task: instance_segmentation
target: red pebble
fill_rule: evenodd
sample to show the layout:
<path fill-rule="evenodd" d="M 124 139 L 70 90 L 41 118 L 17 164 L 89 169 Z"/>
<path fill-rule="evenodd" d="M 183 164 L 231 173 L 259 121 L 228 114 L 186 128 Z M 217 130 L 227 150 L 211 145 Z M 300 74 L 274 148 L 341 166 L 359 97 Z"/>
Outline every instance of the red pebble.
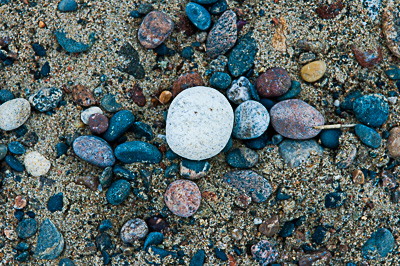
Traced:
<path fill-rule="evenodd" d="M 188 217 L 193 215 L 198 209 L 200 205 L 201 199 L 201 195 L 200 191 L 198 187 L 194 182 L 186 180 L 177 180 L 170 184 L 166 191 L 164 198 L 167 206 L 171 212 L 181 217 Z"/>

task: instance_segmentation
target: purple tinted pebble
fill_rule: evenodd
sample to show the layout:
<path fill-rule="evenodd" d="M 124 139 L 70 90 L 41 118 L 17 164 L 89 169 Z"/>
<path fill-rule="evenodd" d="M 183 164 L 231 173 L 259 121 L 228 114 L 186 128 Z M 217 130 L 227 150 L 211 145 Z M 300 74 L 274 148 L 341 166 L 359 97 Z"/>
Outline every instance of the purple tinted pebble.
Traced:
<path fill-rule="evenodd" d="M 91 132 L 97 134 L 101 134 L 107 131 L 109 124 L 108 118 L 105 115 L 101 114 L 93 114 L 89 117 L 88 121 L 88 125 Z"/>
<path fill-rule="evenodd" d="M 265 266 L 273 262 L 277 259 L 278 255 L 278 254 L 277 250 L 273 248 L 271 243 L 269 241 L 265 240 L 261 240 L 261 241 L 251 247 L 251 251 L 254 259 L 258 262 L 259 262 L 260 266 Z"/>
<path fill-rule="evenodd" d="M 124 224 L 121 230 L 121 238 L 123 242 L 128 243 L 132 243 L 136 240 L 144 238 L 147 234 L 148 233 L 148 229 L 147 225 L 144 220 L 143 220 L 139 218 L 135 218 L 128 221 Z"/>
<path fill-rule="evenodd" d="M 181 217 L 188 217 L 193 215 L 198 209 L 200 205 L 201 199 L 201 195 L 200 191 L 198 187 L 194 182 L 186 180 L 177 180 L 170 184 L 166 191 L 164 198 L 167 206 L 171 212 Z"/>
<path fill-rule="evenodd" d="M 115 159 L 113 152 L 109 144 L 101 138 L 93 136 L 81 136 L 76 139 L 73 143 L 73 149 L 76 155 L 80 158 L 96 166 L 102 167 L 106 167 L 114 165 Z"/>
<path fill-rule="evenodd" d="M 140 44 L 146 48 L 151 49 L 155 48 L 161 44 L 171 33 L 173 29 L 174 24 L 170 17 L 163 13 L 159 11 L 153 11 L 146 15 L 146 16 L 143 20 L 138 32 L 138 37 Z"/>

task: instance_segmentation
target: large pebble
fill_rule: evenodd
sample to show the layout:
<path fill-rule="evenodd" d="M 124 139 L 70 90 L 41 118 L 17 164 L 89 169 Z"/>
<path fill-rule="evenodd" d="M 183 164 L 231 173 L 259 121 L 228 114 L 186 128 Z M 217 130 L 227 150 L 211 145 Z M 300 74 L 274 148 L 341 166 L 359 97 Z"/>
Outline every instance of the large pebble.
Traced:
<path fill-rule="evenodd" d="M 233 111 L 231 106 L 225 97 L 216 90 L 208 87 L 194 87 L 181 92 L 173 101 L 170 106 L 168 111 L 166 129 L 166 136 L 167 142 L 173 152 L 187 159 L 194 160 L 203 160 L 217 155 L 225 146 L 228 142 L 233 128 Z"/>
<path fill-rule="evenodd" d="M 356 117 L 362 124 L 372 127 L 379 127 L 384 124 L 387 120 L 389 116 L 389 105 L 387 99 L 383 95 L 379 94 L 372 94 L 370 95 L 366 95 L 356 99 L 353 103 L 353 110 Z"/>
<path fill-rule="evenodd" d="M 357 124 L 355 128 L 355 132 L 356 134 L 363 143 L 369 147 L 374 148 L 374 149 L 379 148 L 379 147 L 381 143 L 381 138 L 378 132 L 377 132 L 373 129 L 364 125 L 358 124 Z"/>
<path fill-rule="evenodd" d="M 240 147 L 232 150 L 227 154 L 227 163 L 233 167 L 240 168 L 250 168 L 257 164 L 259 159 L 259 158 L 258 154 L 254 151 L 248 148 L 244 147 Z"/>
<path fill-rule="evenodd" d="M 387 143 L 387 154 L 391 157 L 395 159 L 399 159 L 400 157 L 400 127 L 394 127 L 396 128 L 392 128 L 389 133 L 389 137 Z"/>
<path fill-rule="evenodd" d="M 207 54 L 212 58 L 216 57 L 224 54 L 235 45 L 237 38 L 237 33 L 236 14 L 231 10 L 227 10 L 229 11 L 225 11 L 214 25 L 208 35 L 206 45 L 207 50 Z"/>
<path fill-rule="evenodd" d="M 194 161 L 183 159 L 180 164 L 180 175 L 185 178 L 187 178 L 192 180 L 196 180 L 206 176 L 206 175 L 210 169 L 211 165 L 206 161 Z"/>
<path fill-rule="evenodd" d="M 187 15 L 190 20 L 198 29 L 202 30 L 206 30 L 210 27 L 211 23 L 211 17 L 208 11 L 202 6 L 198 4 L 191 2 L 189 2 L 186 6 L 185 10 Z"/>
<path fill-rule="evenodd" d="M 291 168 L 297 167 L 303 163 L 308 161 L 308 159 L 312 153 L 321 155 L 323 151 L 322 147 L 314 140 L 284 140 L 279 146 L 279 151 L 281 156 L 284 161 L 284 163 L 288 164 Z"/>
<path fill-rule="evenodd" d="M 231 74 L 235 77 L 241 76 L 251 69 L 250 68 L 254 65 L 254 60 L 258 50 L 257 43 L 255 39 L 251 37 L 251 33 L 248 33 L 239 39 L 238 43 L 232 50 L 229 55 L 228 67 Z"/>
<path fill-rule="evenodd" d="M 39 111 L 40 112 L 44 112 L 49 111 L 57 107 L 60 102 L 61 101 L 63 96 L 63 92 L 60 89 L 56 88 L 43 88 L 31 96 L 29 97 L 29 101 L 35 109 Z"/>
<path fill-rule="evenodd" d="M 229 172 L 223 175 L 223 181 L 229 185 L 237 189 L 241 193 L 245 193 L 251 196 L 253 201 L 257 203 L 263 202 L 270 196 L 272 192 L 272 188 L 269 182 L 265 178 L 251 170 L 243 170 L 239 171 Z"/>
<path fill-rule="evenodd" d="M 189 217 L 193 215 L 197 211 L 200 206 L 201 200 L 201 195 L 200 191 L 198 187 L 194 182 L 186 180 L 177 180 L 170 184 L 167 189 L 164 196 L 165 202 L 170 211 L 176 215 L 183 217 Z"/>
<path fill-rule="evenodd" d="M 0 105 L 0 129 L 7 131 L 13 130 L 19 127 L 24 124 L 29 117 L 31 111 L 31 107 L 28 101 L 22 98 L 18 98 L 6 102 Z"/>
<path fill-rule="evenodd" d="M 153 11 L 146 15 L 146 16 L 143 20 L 140 26 L 138 33 L 138 38 L 141 45 L 148 49 L 152 49 L 160 45 L 171 33 L 173 29 L 174 24 L 170 17 L 164 13 L 159 11 Z"/>
<path fill-rule="evenodd" d="M 273 127 L 278 133 L 287 138 L 296 139 L 309 139 L 314 137 L 320 133 L 321 129 L 315 129 L 314 126 L 324 125 L 324 118 L 320 112 L 316 109 L 303 101 L 298 99 L 292 99 L 284 101 L 278 103 L 273 106 L 270 112 L 271 119 L 271 123 Z"/>
<path fill-rule="evenodd" d="M 318 80 L 323 77 L 326 71 L 326 65 L 324 61 L 314 61 L 302 67 L 300 73 L 302 78 L 307 82 L 314 82 Z"/>
<path fill-rule="evenodd" d="M 263 105 L 258 102 L 251 100 L 244 102 L 237 107 L 235 111 L 235 118 L 233 131 L 232 133 L 234 137 L 241 139 L 249 139 L 256 138 L 262 135 L 267 129 L 270 121 L 270 117 L 268 111 Z"/>
<path fill-rule="evenodd" d="M 176 80 L 174 82 L 172 88 L 172 94 L 174 98 L 181 92 L 186 89 L 189 88 L 198 86 L 202 86 L 205 84 L 201 76 L 201 75 L 194 71 L 189 72 L 182 75 Z"/>
<path fill-rule="evenodd" d="M 24 163 L 25 167 L 29 174 L 36 177 L 42 176 L 46 174 L 49 170 L 51 166 L 51 162 L 38 152 L 36 151 L 32 151 L 34 152 L 27 153 L 25 156 Z"/>
<path fill-rule="evenodd" d="M 271 68 L 257 78 L 256 88 L 259 95 L 266 98 L 280 96 L 286 93 L 289 89 L 291 85 L 291 79 L 287 71 L 280 67 L 274 67 L 276 68 Z"/>
<path fill-rule="evenodd" d="M 381 259 L 387 256 L 391 252 L 392 252 L 395 247 L 395 240 L 392 234 L 388 229 L 384 228 L 380 228 L 375 231 L 362 247 L 362 254 L 365 259 L 369 260 L 377 258 Z M 378 253 L 380 256 L 377 257 Z"/>
<path fill-rule="evenodd" d="M 115 150 L 115 155 L 117 159 L 127 164 L 139 162 L 144 163 L 158 163 L 162 160 L 162 155 L 160 151 L 154 146 L 146 142 L 140 141 L 131 141 L 133 142 L 128 142 L 118 145 Z"/>
<path fill-rule="evenodd" d="M 45 219 L 42 223 L 39 230 L 39 235 L 36 248 L 34 252 L 36 257 L 39 259 L 53 260 L 59 256 L 63 250 L 64 246 L 64 239 L 62 235 L 58 230 L 51 220 Z"/>
<path fill-rule="evenodd" d="M 108 202 L 112 205 L 118 205 L 125 201 L 128 197 L 131 190 L 131 186 L 129 182 L 125 180 L 121 179 L 112 183 L 110 187 L 108 189 L 106 193 L 106 198 Z"/>
<path fill-rule="evenodd" d="M 264 266 L 268 265 L 276 260 L 278 256 L 278 252 L 272 245 L 269 241 L 265 240 L 261 240 L 261 241 L 251 247 L 251 252 L 253 256 L 254 259 L 258 262 L 260 266 Z"/>
<path fill-rule="evenodd" d="M 131 111 L 125 110 L 121 110 L 112 116 L 112 117 L 109 121 L 109 125 L 107 130 L 104 134 L 103 137 L 106 141 L 111 142 L 115 141 L 116 140 L 120 137 L 129 129 L 130 129 L 133 124 L 135 120 L 135 118 Z"/>
<path fill-rule="evenodd" d="M 148 233 L 148 229 L 147 225 L 145 221 L 139 218 L 135 218 L 128 221 L 124 224 L 121 230 L 121 238 L 124 243 L 127 243 L 131 244 L 136 240 L 144 238 L 147 234 Z"/>
<path fill-rule="evenodd" d="M 81 119 L 83 123 L 87 125 L 88 123 L 89 117 L 94 114 L 103 114 L 103 112 L 99 107 L 95 106 L 91 107 L 82 111 L 81 115 Z"/>
<path fill-rule="evenodd" d="M 103 167 L 112 166 L 115 162 L 115 158 L 112 150 L 110 146 L 107 142 L 100 138 L 95 136 L 82 136 L 75 139 L 73 143 L 73 149 L 76 155 L 82 159 L 96 166 Z"/>
<path fill-rule="evenodd" d="M 27 219 L 23 219 L 18 225 L 16 232 L 19 238 L 26 239 L 32 236 L 36 233 L 37 229 L 37 223 L 35 219 L 29 218 Z"/>
<path fill-rule="evenodd" d="M 383 20 L 382 21 L 382 31 L 386 39 L 387 46 L 392 53 L 400 59 L 400 29 L 398 25 L 398 19 L 400 15 L 400 11 L 398 9 L 398 1 L 394 0 L 390 0 L 386 2 L 386 7 L 382 16 Z"/>

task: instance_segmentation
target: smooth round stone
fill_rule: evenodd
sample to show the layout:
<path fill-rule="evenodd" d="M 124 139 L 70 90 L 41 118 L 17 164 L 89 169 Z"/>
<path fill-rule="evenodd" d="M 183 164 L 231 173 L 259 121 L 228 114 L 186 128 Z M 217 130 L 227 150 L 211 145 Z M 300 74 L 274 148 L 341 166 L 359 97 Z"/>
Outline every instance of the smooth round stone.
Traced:
<path fill-rule="evenodd" d="M 250 100 L 241 104 L 236 108 L 235 113 L 235 119 L 233 131 L 232 133 L 234 137 L 241 139 L 249 139 L 256 138 L 262 135 L 267 129 L 270 121 L 270 117 L 268 112 L 266 108 L 260 103 L 255 101 Z"/>
<path fill-rule="evenodd" d="M 128 197 L 131 190 L 131 186 L 129 182 L 125 180 L 121 179 L 112 183 L 110 187 L 108 189 L 106 193 L 106 198 L 108 202 L 112 205 L 118 205 L 125 201 Z"/>
<path fill-rule="evenodd" d="M 217 89 L 224 90 L 228 88 L 231 83 L 231 76 L 230 78 L 229 74 L 221 72 L 217 72 L 213 74 L 210 79 L 210 86 Z"/>
<path fill-rule="evenodd" d="M 326 63 L 323 61 L 314 61 L 302 67 L 300 73 L 302 78 L 307 82 L 314 82 L 318 80 L 323 77 L 326 71 Z"/>
<path fill-rule="evenodd" d="M 387 99 L 383 95 L 379 94 L 370 94 L 372 95 L 367 95 L 357 98 L 353 103 L 353 110 L 356 117 L 362 124 L 372 127 L 379 127 L 384 124 L 387 120 L 389 116 L 389 105 Z"/>
<path fill-rule="evenodd" d="M 261 241 L 251 247 L 251 252 L 253 256 L 253 257 L 260 265 L 265 266 L 273 262 L 277 259 L 278 255 L 278 251 L 274 248 L 270 242 L 266 240 L 261 240 Z"/>
<path fill-rule="evenodd" d="M 259 159 L 257 152 L 245 147 L 242 147 L 231 150 L 227 155 L 226 159 L 227 163 L 233 167 L 240 168 L 250 168 L 257 164 Z"/>
<path fill-rule="evenodd" d="M 23 172 L 25 168 L 24 168 L 23 164 L 12 155 L 6 155 L 5 158 L 5 162 L 15 171 L 19 172 Z"/>
<path fill-rule="evenodd" d="M 91 107 L 81 112 L 81 119 L 83 123 L 87 125 L 88 123 L 89 117 L 94 114 L 103 114 L 103 112 L 100 107 L 95 106 L 93 107 Z"/>
<path fill-rule="evenodd" d="M 364 258 L 368 260 L 375 259 L 377 254 L 381 255 L 377 258 L 381 259 L 387 256 L 391 252 L 392 252 L 396 245 L 395 240 L 392 233 L 388 229 L 384 228 L 380 228 L 375 231 L 362 247 L 362 254 Z"/>
<path fill-rule="evenodd" d="M 75 139 L 73 143 L 73 149 L 76 155 L 80 158 L 96 166 L 103 167 L 112 166 L 115 162 L 115 158 L 112 150 L 109 144 L 101 138 L 93 136 L 82 136 Z"/>
<path fill-rule="evenodd" d="M 229 55 L 228 67 L 230 72 L 234 77 L 238 77 L 245 74 L 246 72 L 250 70 L 254 63 L 254 60 L 258 50 L 257 43 L 255 39 L 251 37 L 251 34 L 247 34 L 239 39 L 238 43 L 232 50 Z"/>
<path fill-rule="evenodd" d="M 21 126 L 26 122 L 29 117 L 31 111 L 31 107 L 28 101 L 22 98 L 18 98 L 6 102 L 0 105 L 0 129 L 6 131 L 10 131 L 15 129 Z"/>
<path fill-rule="evenodd" d="M 26 239 L 32 236 L 36 233 L 38 227 L 37 226 L 37 221 L 34 219 L 29 218 L 27 219 L 23 219 L 18 225 L 16 232 L 19 238 Z"/>
<path fill-rule="evenodd" d="M 256 86 L 257 91 L 260 96 L 265 98 L 274 97 L 280 96 L 286 93 L 289 89 L 291 85 L 291 79 L 287 71 L 279 66 L 274 68 L 268 69 L 265 73 L 261 74 L 257 79 Z"/>
<path fill-rule="evenodd" d="M 228 7 L 226 0 L 217 0 L 217 2 L 213 4 L 210 8 L 210 13 L 213 15 L 217 15 L 221 13 L 226 11 Z"/>
<path fill-rule="evenodd" d="M 270 112 L 271 118 L 271 123 L 273 127 L 278 133 L 287 138 L 296 139 L 309 139 L 314 137 L 320 133 L 321 129 L 315 129 L 314 126 L 324 125 L 324 118 L 320 112 L 316 109 L 303 101 L 298 99 L 292 99 L 284 101 L 278 103 L 273 106 Z"/>
<path fill-rule="evenodd" d="M 15 141 L 14 142 L 10 142 L 8 145 L 8 148 L 10 152 L 17 155 L 21 155 L 25 153 L 26 151 L 25 147 L 19 142 Z"/>
<path fill-rule="evenodd" d="M 363 143 L 368 146 L 375 149 L 380 147 L 381 142 L 381 138 L 378 132 L 377 132 L 373 129 L 364 125 L 358 124 L 355 128 L 355 132 L 356 134 Z"/>
<path fill-rule="evenodd" d="M 387 141 L 387 154 L 391 157 L 395 159 L 399 159 L 400 157 L 400 127 L 394 127 L 396 128 L 392 128 L 389 133 L 389 137 Z"/>
<path fill-rule="evenodd" d="M 59 4 L 58 5 L 58 10 L 62 12 L 69 12 L 76 11 L 78 6 L 77 7 L 77 3 L 73 0 L 61 0 Z"/>
<path fill-rule="evenodd" d="M 221 152 L 229 140 L 232 131 L 234 118 L 232 107 L 224 96 L 216 90 L 208 87 L 202 87 L 200 86 L 187 89 L 181 92 L 172 102 L 168 111 L 166 127 L 166 140 L 172 151 L 184 158 L 192 160 L 200 160 L 207 159 L 216 155 Z"/>
<path fill-rule="evenodd" d="M 115 149 L 115 154 L 116 158 L 122 162 L 127 164 L 140 162 L 143 163 L 159 163 L 162 158 L 162 154 L 155 146 L 143 141 L 131 141 L 133 142 L 128 142 L 118 145 Z"/>
<path fill-rule="evenodd" d="M 198 209 L 200 205 L 201 201 L 201 195 L 200 191 L 198 187 L 194 182 L 186 180 L 177 180 L 170 184 L 166 191 L 164 196 L 165 202 L 170 211 L 176 215 L 183 217 L 189 217 L 193 215 Z"/>
<path fill-rule="evenodd" d="M 322 131 L 320 135 L 320 139 L 323 146 L 332 149 L 336 149 L 339 147 L 340 143 L 339 144 L 339 139 L 342 133 L 343 132 L 339 129 L 328 129 L 326 130 L 322 130 Z"/>
<path fill-rule="evenodd" d="M 113 113 L 121 110 L 122 108 L 122 104 L 117 102 L 115 96 L 111 94 L 106 94 L 101 100 L 100 105 L 108 112 L 109 112 Z"/>
<path fill-rule="evenodd" d="M 57 88 L 43 88 L 31 96 L 29 97 L 29 101 L 35 109 L 39 111 L 40 112 L 44 112 L 52 110 L 58 106 L 62 99 L 63 95 L 63 91 Z"/>
<path fill-rule="evenodd" d="M 124 224 L 121 230 L 121 238 L 124 243 L 128 243 L 130 244 L 134 243 L 135 240 L 138 240 L 143 238 L 147 235 L 148 231 L 148 227 L 145 221 L 141 219 L 137 218 L 128 221 Z"/>
<path fill-rule="evenodd" d="M 0 144 L 0 160 L 4 159 L 5 158 L 7 154 L 7 150 L 8 150 L 6 145 L 2 144 Z"/>
<path fill-rule="evenodd" d="M 148 49 L 152 49 L 156 47 L 162 43 L 171 33 L 173 29 L 174 24 L 170 17 L 164 13 L 159 11 L 152 11 L 146 15 L 141 24 L 138 33 L 138 38 L 141 45 Z"/>
<path fill-rule="evenodd" d="M 106 141 L 111 142 L 116 140 L 120 137 L 129 129 L 130 129 L 133 124 L 135 120 L 135 118 L 131 111 L 126 110 L 122 110 L 118 112 L 110 119 L 109 124 L 108 130 L 104 133 L 103 137 Z"/>
<path fill-rule="evenodd" d="M 105 115 L 101 114 L 91 114 L 93 115 L 89 116 L 88 123 L 89 128 L 92 133 L 97 134 L 101 134 L 107 131 L 107 130 L 109 126 L 109 121 L 107 117 Z"/>
<path fill-rule="evenodd" d="M 309 140 L 285 140 L 280 143 L 279 147 L 279 151 L 284 163 L 288 165 L 293 168 L 300 166 L 301 164 L 308 163 L 311 154 L 315 154 L 322 155 L 323 149 L 314 139 Z"/>
<path fill-rule="evenodd" d="M 189 2 L 186 6 L 185 10 L 187 15 L 189 19 L 198 29 L 202 30 L 206 30 L 210 27 L 211 23 L 211 16 L 207 10 L 202 6 L 198 4 L 191 2 Z"/>
<path fill-rule="evenodd" d="M 28 152 L 25 156 L 24 163 L 26 169 L 31 175 L 36 177 L 45 175 L 49 170 L 51 166 L 51 164 L 49 160 L 48 160 L 42 155 L 38 152 L 34 151 L 29 153 Z"/>

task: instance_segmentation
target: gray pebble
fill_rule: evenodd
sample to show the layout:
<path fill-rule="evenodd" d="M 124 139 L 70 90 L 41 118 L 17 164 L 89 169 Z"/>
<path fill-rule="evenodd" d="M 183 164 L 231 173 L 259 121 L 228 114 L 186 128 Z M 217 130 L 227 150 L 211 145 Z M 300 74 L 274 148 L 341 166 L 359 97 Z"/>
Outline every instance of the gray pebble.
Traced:
<path fill-rule="evenodd" d="M 284 140 L 279 146 L 279 151 L 284 161 L 284 163 L 288 164 L 291 168 L 298 167 L 301 163 L 307 162 L 312 152 L 322 155 L 323 149 L 316 141 L 312 139 L 313 140 Z"/>
<path fill-rule="evenodd" d="M 231 150 L 227 155 L 226 160 L 229 165 L 233 167 L 240 168 L 250 168 L 254 166 L 258 163 L 259 158 L 258 153 L 246 147 L 241 147 Z"/>
<path fill-rule="evenodd" d="M 36 233 L 37 229 L 37 222 L 35 219 L 29 218 L 27 219 L 23 219 L 18 225 L 16 232 L 19 238 L 26 239 L 32 236 Z"/>
<path fill-rule="evenodd" d="M 106 111 L 112 113 L 120 111 L 122 109 L 122 105 L 119 103 L 117 103 L 115 96 L 111 94 L 107 94 L 101 99 L 100 104 Z"/>
<path fill-rule="evenodd" d="M 40 227 L 38 241 L 37 239 L 37 244 L 36 248 L 34 252 L 36 257 L 39 259 L 53 260 L 59 256 L 63 250 L 64 246 L 64 239 L 63 237 L 51 220 L 47 219 L 42 222 Z"/>
<path fill-rule="evenodd" d="M 241 104 L 236 108 L 235 113 L 233 132 L 233 136 L 240 139 L 249 139 L 256 138 L 260 136 L 267 130 L 270 120 L 269 114 L 267 110 L 263 105 L 258 102 L 250 100 Z"/>
<path fill-rule="evenodd" d="M 6 145 L 2 144 L 0 144 L 0 160 L 4 159 L 7 154 L 7 150 L 8 150 Z"/>

